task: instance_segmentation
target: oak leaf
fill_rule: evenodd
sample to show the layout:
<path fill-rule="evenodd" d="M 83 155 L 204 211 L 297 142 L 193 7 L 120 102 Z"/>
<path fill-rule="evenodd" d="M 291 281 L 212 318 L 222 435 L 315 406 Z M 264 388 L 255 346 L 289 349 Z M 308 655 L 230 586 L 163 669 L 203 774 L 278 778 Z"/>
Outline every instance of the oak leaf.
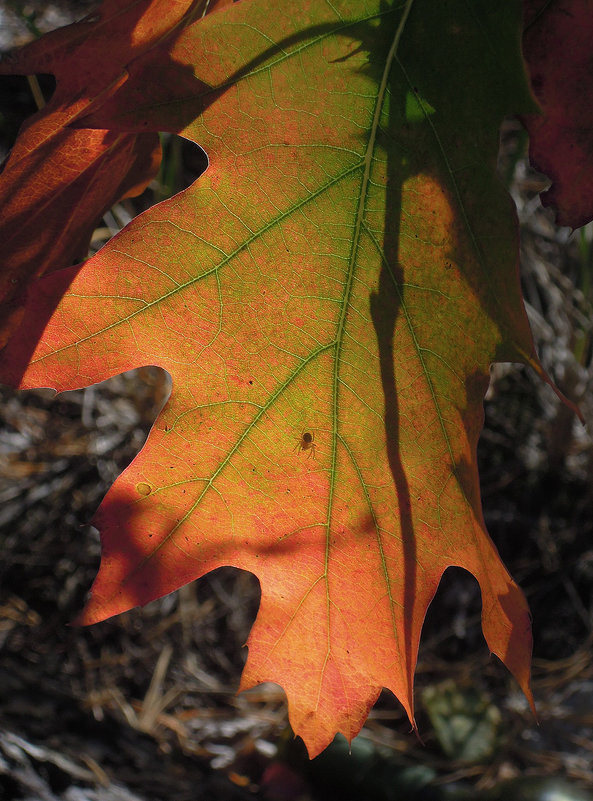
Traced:
<path fill-rule="evenodd" d="M 102 536 L 102 564 L 81 622 L 92 623 L 156 598 L 224 564 L 250 570 L 261 582 L 261 606 L 250 636 L 241 690 L 263 681 L 277 681 L 288 694 L 290 722 L 315 756 L 340 732 L 355 737 L 383 686 L 393 690 L 413 722 L 413 678 L 422 623 L 444 570 L 454 564 L 473 572 L 481 585 L 483 630 L 489 648 L 505 662 L 529 698 L 530 622 L 525 598 L 507 573 L 484 527 L 475 457 L 491 361 L 520 360 L 539 370 L 518 284 L 516 220 L 510 199 L 496 178 L 497 129 L 504 113 L 533 110 L 519 52 L 520 12 L 517 2 L 449 2 L 362 0 L 313 0 L 295 12 L 292 0 L 249 0 L 178 28 L 166 47 L 158 42 L 127 66 L 128 80 L 78 123 L 125 133 L 169 129 L 204 147 L 210 166 L 196 184 L 138 217 L 83 267 L 59 271 L 40 280 L 29 297 L 29 320 L 5 351 L 0 378 L 23 387 L 46 385 L 63 390 L 94 383 L 135 366 L 157 364 L 172 374 L 173 390 L 142 451 L 109 491 L 95 519 Z"/>

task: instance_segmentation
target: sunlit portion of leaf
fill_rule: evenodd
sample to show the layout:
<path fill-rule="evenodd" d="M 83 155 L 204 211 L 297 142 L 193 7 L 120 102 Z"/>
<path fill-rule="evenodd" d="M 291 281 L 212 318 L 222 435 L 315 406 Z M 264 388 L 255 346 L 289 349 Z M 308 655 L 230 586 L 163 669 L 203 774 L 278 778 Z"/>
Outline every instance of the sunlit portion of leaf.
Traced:
<path fill-rule="evenodd" d="M 314 1 L 297 14 L 288 0 L 269 5 L 250 0 L 181 30 L 172 48 L 151 51 L 129 66 L 130 80 L 84 123 L 129 131 L 167 128 L 193 139 L 208 152 L 209 169 L 196 184 L 135 220 L 78 273 L 42 281 L 35 299 L 39 319 L 51 318 L 38 343 L 33 331 L 8 354 L 4 375 L 18 381 L 27 352 L 35 351 L 21 383 L 65 388 L 90 383 L 139 364 L 159 364 L 173 376 L 173 393 L 138 458 L 115 483 L 96 517 L 103 544 L 102 566 L 81 622 L 91 623 L 157 597 L 224 563 L 252 571 L 261 580 L 262 596 L 241 688 L 271 679 L 287 691 L 292 726 L 314 756 L 340 731 L 353 738 L 383 686 L 393 690 L 413 720 L 412 685 L 422 621 L 446 566 L 463 565 L 481 582 L 485 639 L 529 694 L 530 621 L 523 596 L 500 562 L 481 515 L 475 454 L 490 361 L 517 358 L 537 364 L 519 292 L 515 222 L 510 201 L 494 177 L 498 123 L 504 114 L 531 104 L 522 79 L 517 4 L 468 3 Z M 314 436 L 314 455 L 297 446 L 305 431 Z M 54 312 L 51 307 L 70 278 L 73 284 Z M 159 81 L 146 80 L 158 66 Z"/>

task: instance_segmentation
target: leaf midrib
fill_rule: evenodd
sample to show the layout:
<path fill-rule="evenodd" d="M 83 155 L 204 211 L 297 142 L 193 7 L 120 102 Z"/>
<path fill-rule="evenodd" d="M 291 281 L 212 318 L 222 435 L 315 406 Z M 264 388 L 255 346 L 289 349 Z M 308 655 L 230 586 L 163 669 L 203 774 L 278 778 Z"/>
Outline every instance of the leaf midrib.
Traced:
<path fill-rule="evenodd" d="M 363 227 L 371 168 L 390 71 L 414 0 L 407 0 L 385 61 L 383 72 L 375 103 L 375 107 L 364 159 L 364 171 L 361 185 L 347 280 L 344 290 L 342 307 L 336 334 L 336 350 L 334 359 L 333 392 L 332 459 L 329 485 L 327 515 L 324 572 L 324 578 L 326 589 L 326 613 L 327 627 L 326 658 L 320 674 L 316 709 L 322 694 L 324 670 L 331 652 L 331 628 L 329 575 L 330 541 L 333 507 L 333 498 L 337 474 L 336 468 L 338 440 L 338 416 L 340 373 L 340 355 L 355 270 L 357 261 L 360 238 Z M 376 524 L 375 511 L 371 510 L 376 531 L 376 540 L 388 597 L 392 628 L 395 640 L 398 641 L 398 634 L 394 611 L 394 602 L 391 589 L 391 584 L 380 533 Z M 365 497 L 371 502 L 365 487 Z M 358 464 L 354 466 L 358 473 Z M 353 456 L 348 448 L 349 456 Z"/>

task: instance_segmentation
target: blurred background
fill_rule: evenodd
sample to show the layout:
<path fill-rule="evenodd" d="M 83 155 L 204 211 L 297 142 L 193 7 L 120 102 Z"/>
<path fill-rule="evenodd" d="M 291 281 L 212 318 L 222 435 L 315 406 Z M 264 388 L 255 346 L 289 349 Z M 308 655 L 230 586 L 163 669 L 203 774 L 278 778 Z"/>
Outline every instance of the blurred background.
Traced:
<path fill-rule="evenodd" d="M 125 801 L 260 799 L 275 801 L 374 800 L 464 798 L 544 800 L 588 799 L 593 788 L 593 514 L 593 394 L 593 227 L 575 231 L 559 228 L 538 200 L 548 181 L 528 166 L 526 137 L 519 123 L 510 118 L 501 126 L 500 174 L 515 199 L 521 228 L 523 291 L 541 360 L 561 389 L 579 405 L 589 423 L 588 431 L 538 378 L 519 365 L 495 365 L 486 402 L 486 421 L 478 452 L 486 523 L 505 563 L 528 597 L 534 625 L 533 687 L 538 711 L 537 724 L 512 678 L 486 647 L 480 629 L 480 595 L 476 580 L 460 569 L 448 569 L 428 614 L 420 651 L 416 688 L 420 742 L 413 734 L 398 702 L 385 691 L 350 753 L 341 739 L 311 764 L 288 727 L 284 693 L 275 685 L 263 685 L 239 696 L 235 695 L 246 653 L 244 645 L 259 604 L 259 585 L 255 576 L 230 568 L 215 572 L 150 605 L 84 630 L 68 626 L 82 607 L 100 561 L 99 535 L 88 523 L 109 486 L 140 449 L 170 389 L 167 373 L 147 366 L 85 389 L 56 395 L 50 390 L 19 392 L 0 386 L 0 800 Z M 202 150 L 178 137 L 165 135 L 162 172 L 141 197 L 117 204 L 97 225 L 91 248 L 96 250 L 139 212 L 192 183 L 207 165 Z M 98 3 L 0 0 L 0 53 L 89 13 Z M 22 121 L 37 108 L 26 77 L 0 78 L 0 161 L 6 157 Z M 46 100 L 54 89 L 51 77 L 39 78 Z"/>

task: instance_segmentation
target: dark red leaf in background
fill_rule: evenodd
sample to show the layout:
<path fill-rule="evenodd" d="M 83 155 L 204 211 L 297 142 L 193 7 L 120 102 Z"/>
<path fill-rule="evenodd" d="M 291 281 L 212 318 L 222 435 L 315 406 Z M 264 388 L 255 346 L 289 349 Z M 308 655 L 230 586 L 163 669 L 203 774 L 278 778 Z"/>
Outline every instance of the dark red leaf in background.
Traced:
<path fill-rule="evenodd" d="M 590 0 L 524 0 L 524 25 L 523 48 L 535 95 L 542 108 L 542 115 L 530 114 L 522 118 L 530 136 L 530 158 L 533 165 L 552 179 L 552 186 L 542 197 L 543 205 L 557 208 L 557 220 L 559 224 L 577 228 L 593 219 L 593 5 Z"/>

